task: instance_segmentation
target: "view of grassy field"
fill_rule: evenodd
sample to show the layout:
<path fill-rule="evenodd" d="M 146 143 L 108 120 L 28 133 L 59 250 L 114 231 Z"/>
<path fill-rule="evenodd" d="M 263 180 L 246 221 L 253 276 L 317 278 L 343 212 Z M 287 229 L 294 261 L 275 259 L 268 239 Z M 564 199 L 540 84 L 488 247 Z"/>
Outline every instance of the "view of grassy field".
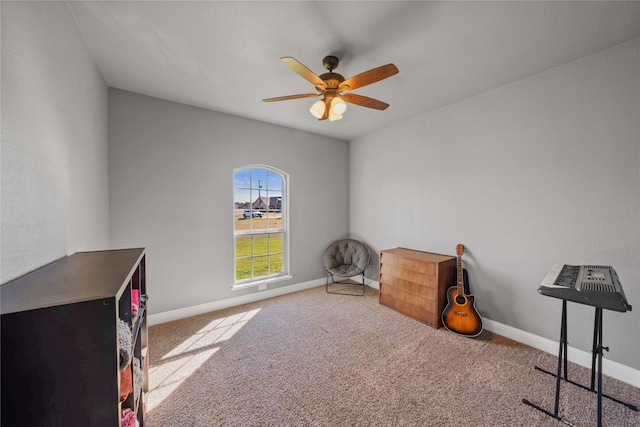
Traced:
<path fill-rule="evenodd" d="M 282 232 L 253 235 L 237 235 L 235 239 L 236 251 L 236 280 L 241 280 L 274 275 L 282 272 Z M 270 230 L 279 231 L 281 227 L 282 215 L 278 213 L 263 213 L 263 218 L 242 218 L 242 210 L 236 210 L 234 214 L 235 231 L 252 230 Z"/>

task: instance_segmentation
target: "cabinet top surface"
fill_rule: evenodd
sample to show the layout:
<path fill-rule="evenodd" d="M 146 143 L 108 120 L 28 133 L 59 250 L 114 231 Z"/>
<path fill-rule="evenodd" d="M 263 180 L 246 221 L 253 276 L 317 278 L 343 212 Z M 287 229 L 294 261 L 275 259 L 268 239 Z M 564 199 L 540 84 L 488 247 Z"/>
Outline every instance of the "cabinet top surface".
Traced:
<path fill-rule="evenodd" d="M 78 252 L 53 262 L 5 284 L 0 287 L 0 313 L 5 314 L 28 310 L 103 298 L 118 297 L 132 276 L 135 268 L 144 255 L 144 248 L 126 249 L 87 252 Z"/>
<path fill-rule="evenodd" d="M 442 262 L 457 258 L 452 255 L 439 254 L 427 252 L 404 248 L 398 247 L 398 248 L 382 250 L 380 252 L 381 255 L 385 253 L 392 254 L 425 262 Z"/>

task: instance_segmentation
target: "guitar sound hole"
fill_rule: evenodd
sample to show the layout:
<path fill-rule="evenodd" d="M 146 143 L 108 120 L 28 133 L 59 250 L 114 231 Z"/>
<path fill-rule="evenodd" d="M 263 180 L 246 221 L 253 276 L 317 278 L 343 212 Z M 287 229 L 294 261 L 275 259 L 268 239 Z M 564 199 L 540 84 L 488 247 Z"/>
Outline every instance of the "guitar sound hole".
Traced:
<path fill-rule="evenodd" d="M 456 303 L 459 305 L 464 305 L 466 302 L 466 298 L 461 295 L 457 295 L 455 299 Z"/>

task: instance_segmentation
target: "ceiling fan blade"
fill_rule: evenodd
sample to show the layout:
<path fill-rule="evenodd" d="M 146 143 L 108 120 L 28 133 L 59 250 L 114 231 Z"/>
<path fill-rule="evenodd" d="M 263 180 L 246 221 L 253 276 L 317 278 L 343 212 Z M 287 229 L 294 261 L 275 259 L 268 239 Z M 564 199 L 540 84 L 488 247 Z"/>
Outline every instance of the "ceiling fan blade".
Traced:
<path fill-rule="evenodd" d="M 316 97 L 321 95 L 318 93 L 309 93 L 307 94 L 301 94 L 284 96 L 271 98 L 263 99 L 264 102 L 270 102 L 287 100 L 305 98 Z"/>
<path fill-rule="evenodd" d="M 291 57 L 283 57 L 279 59 L 285 64 L 291 68 L 292 70 L 311 83 L 319 90 L 323 90 L 326 89 L 326 83 L 322 79 L 301 63 L 295 59 Z"/>
<path fill-rule="evenodd" d="M 389 77 L 399 72 L 398 68 L 393 64 L 387 64 L 382 66 L 363 72 L 346 80 L 340 84 L 338 90 L 341 91 L 348 91 L 356 89 L 376 82 Z"/>
<path fill-rule="evenodd" d="M 375 109 L 380 110 L 385 110 L 390 105 L 386 103 L 375 99 L 360 95 L 356 94 L 345 94 L 340 96 L 344 101 L 361 106 Z"/>

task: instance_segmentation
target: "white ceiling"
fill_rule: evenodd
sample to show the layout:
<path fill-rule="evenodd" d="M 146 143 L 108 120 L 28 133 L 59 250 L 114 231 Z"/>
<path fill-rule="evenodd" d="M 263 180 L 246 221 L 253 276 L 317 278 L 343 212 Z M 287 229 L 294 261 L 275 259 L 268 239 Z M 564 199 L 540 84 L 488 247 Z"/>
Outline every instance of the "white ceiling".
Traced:
<path fill-rule="evenodd" d="M 574 60 L 640 36 L 640 2 L 402 2 L 398 1 L 354 2 L 265 1 L 253 2 L 236 1 L 166 2 L 127 1 L 122 2 L 68 1 L 69 6 L 77 21 L 96 63 L 109 86 L 346 140 L 351 140 L 380 128 L 412 118 L 427 112 Z M 282 56 L 293 56 L 317 74 L 323 74 L 322 57 L 332 54 L 342 59 L 337 72 L 347 78 L 383 64 L 393 63 L 400 69 L 399 74 L 352 92 L 388 102 L 389 108 L 382 112 L 350 104 L 341 121 L 318 121 L 308 112 L 315 98 L 263 103 L 262 98 L 313 92 L 313 86 L 278 60 Z"/>

